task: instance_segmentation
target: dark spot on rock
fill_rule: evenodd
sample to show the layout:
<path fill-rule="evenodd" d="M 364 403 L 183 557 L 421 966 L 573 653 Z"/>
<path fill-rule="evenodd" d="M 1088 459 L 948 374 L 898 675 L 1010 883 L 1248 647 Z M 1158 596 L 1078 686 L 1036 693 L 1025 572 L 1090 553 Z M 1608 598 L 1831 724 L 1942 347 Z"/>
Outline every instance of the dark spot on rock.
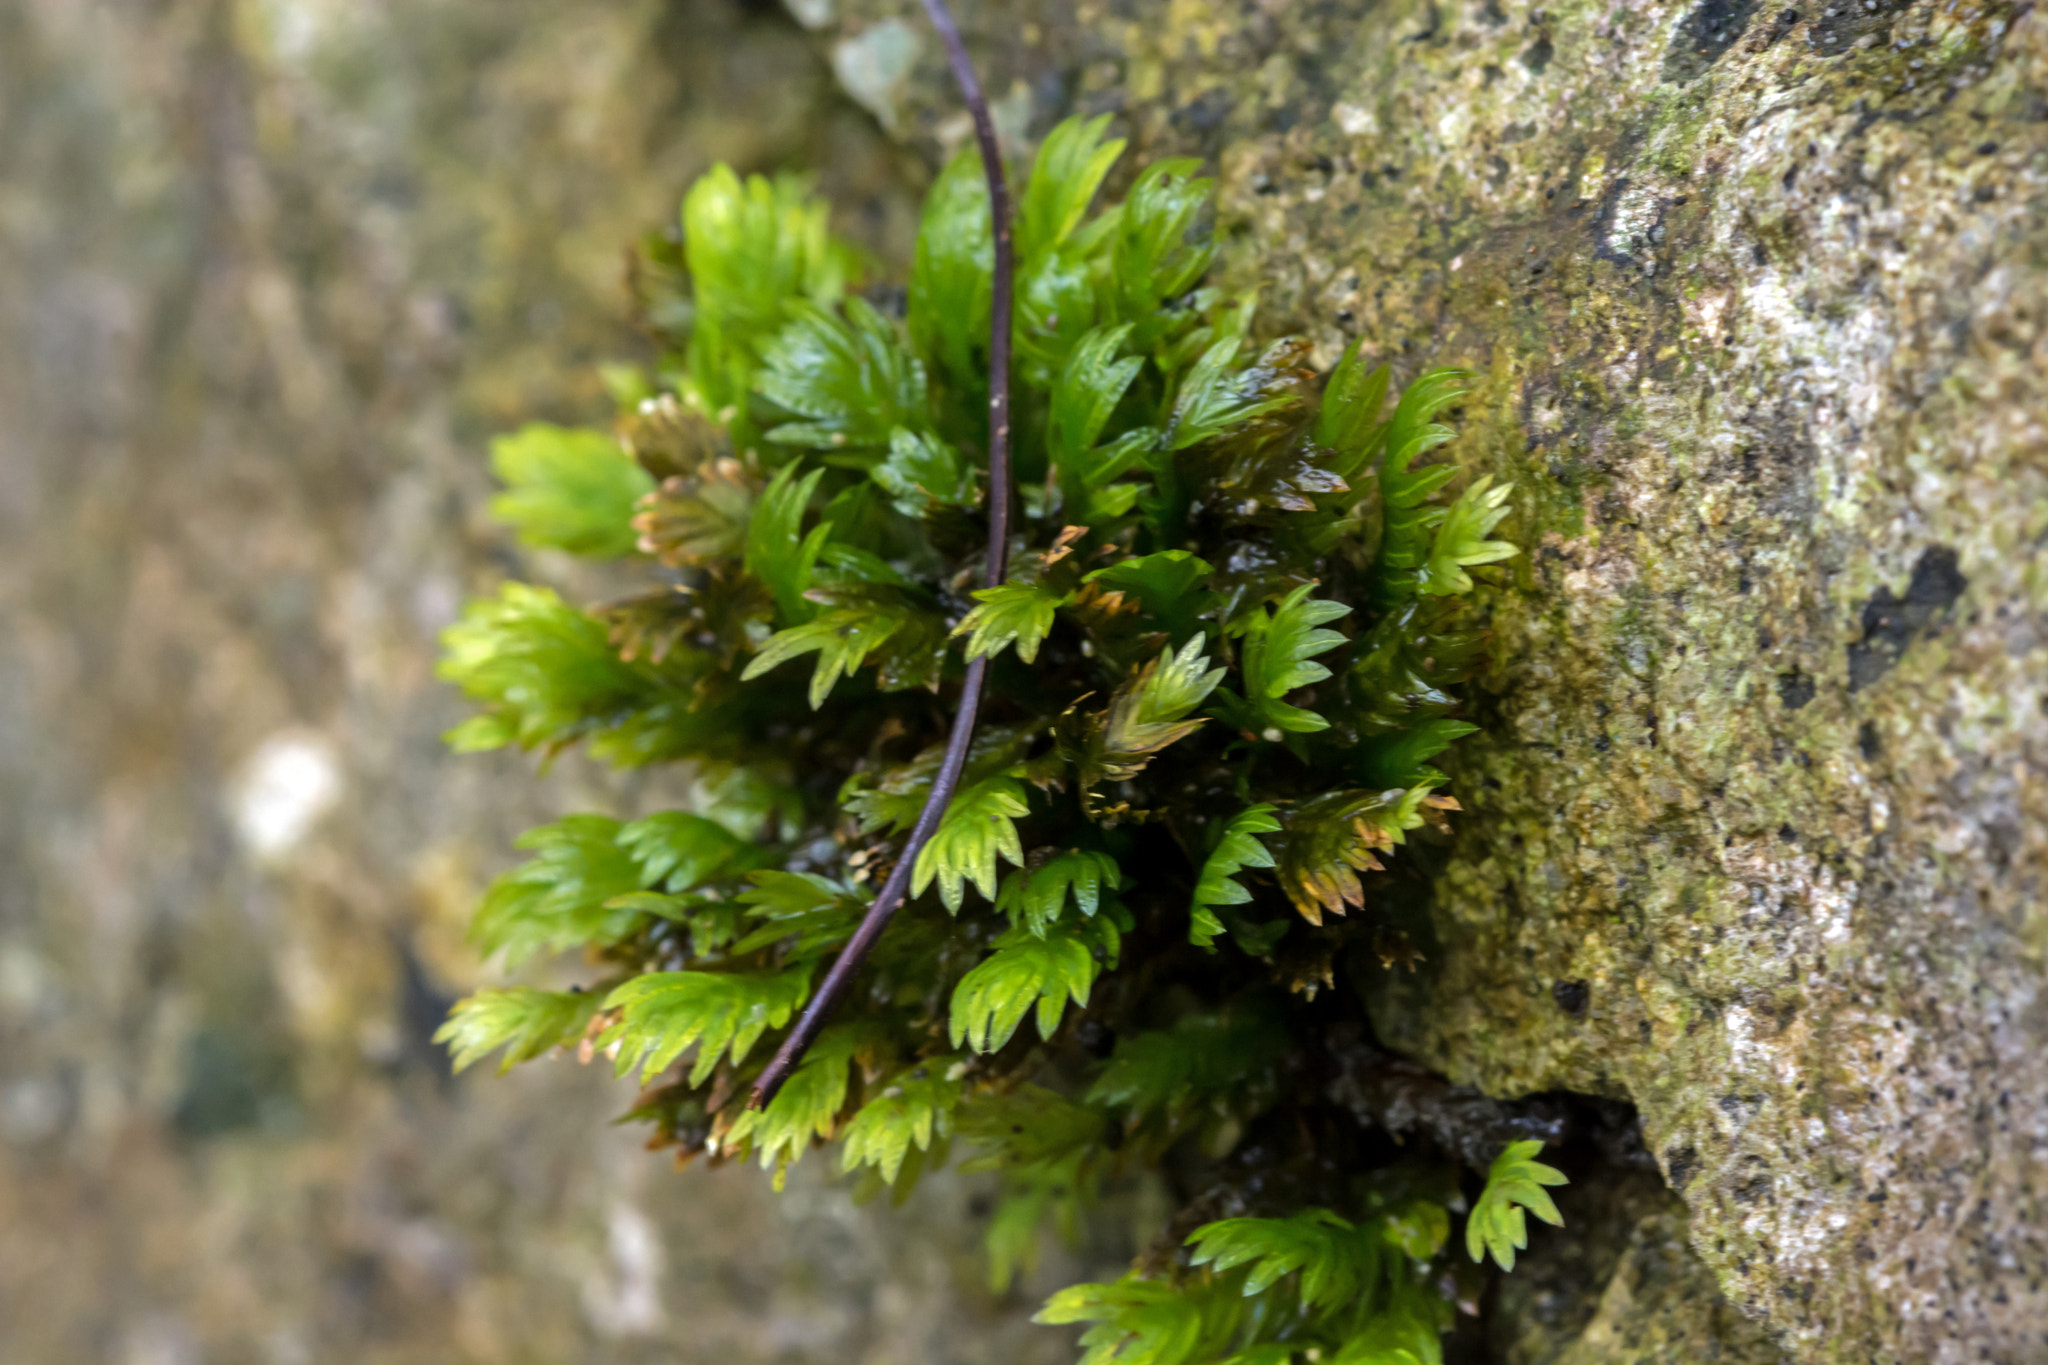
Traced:
<path fill-rule="evenodd" d="M 1888 1191 L 1882 1187 L 1867 1196 L 1866 1203 L 1883 1205 L 1888 1199 Z"/>
<path fill-rule="evenodd" d="M 1682 1193 L 1696 1173 L 1699 1165 L 1699 1155 L 1695 1146 L 1689 1145 L 1682 1148 L 1667 1149 L 1662 1158 L 1668 1181 L 1673 1189 Z"/>
<path fill-rule="evenodd" d="M 1788 711 L 1799 710 L 1813 700 L 1817 692 L 1817 683 L 1813 678 L 1796 669 L 1778 676 L 1778 690 L 1783 708 Z"/>
<path fill-rule="evenodd" d="M 1752 245 L 1752 256 L 1754 264 L 1760 267 L 1768 266 L 1769 262 L 1768 255 L 1762 243 L 1758 242 Z"/>
<path fill-rule="evenodd" d="M 195 1139 L 209 1138 L 261 1124 L 270 1112 L 291 1102 L 291 1059 L 279 1043 L 277 1034 L 264 1028 L 217 1028 L 209 1026 L 198 1029 L 187 1044 L 181 1090 L 172 1107 L 172 1120 L 180 1135 Z"/>
<path fill-rule="evenodd" d="M 1772 1189 L 1769 1174 L 1758 1174 L 1736 1185 L 1731 1192 L 1732 1197 L 1737 1203 L 1747 1204 L 1772 1202 Z"/>
<path fill-rule="evenodd" d="M 398 960 L 399 980 L 398 1018 L 405 1062 L 433 1077 L 437 1085 L 445 1090 L 452 1087 L 453 1073 L 448 1069 L 445 1050 L 434 1038 L 456 1003 L 456 997 L 437 986 L 406 940 L 394 937 L 393 947 Z"/>
<path fill-rule="evenodd" d="M 1995 153 L 1998 149 L 1998 143 L 1991 141 L 1987 141 L 1978 145 L 1975 150 L 1980 155 L 1990 155 Z"/>
<path fill-rule="evenodd" d="M 1587 1012 L 1590 996 L 1589 983 L 1582 979 L 1556 981 L 1551 992 L 1556 1003 L 1566 1014 L 1574 1018 L 1583 1018 Z"/>
<path fill-rule="evenodd" d="M 1798 168 L 1796 164 L 1788 168 L 1781 179 L 1782 188 L 1789 193 L 1794 187 L 1798 172 Z"/>
<path fill-rule="evenodd" d="M 1534 1096 L 1514 1101 L 1493 1100 L 1466 1086 L 1455 1086 L 1415 1064 L 1373 1047 L 1354 1026 L 1339 1024 L 1330 1034 L 1331 1056 L 1338 1066 L 1326 1092 L 1329 1098 L 1361 1121 L 1404 1141 L 1425 1138 L 1480 1169 L 1493 1160 L 1507 1141 L 1536 1139 L 1552 1145 L 1589 1139 L 1620 1158 L 1640 1132 L 1633 1108 L 1574 1096 Z"/>
<path fill-rule="evenodd" d="M 1488 64 L 1482 67 L 1482 88 L 1489 88 L 1505 74 L 1499 66 Z"/>
<path fill-rule="evenodd" d="M 1831 0 L 1814 21 L 1809 33 L 1809 40 L 1822 56 L 1837 56 L 1847 51 L 1859 37 L 1873 33 L 1884 34 L 1889 30 L 1893 16 L 1909 4 L 1911 0 L 1880 0 L 1875 6 L 1868 8 L 1857 0 Z"/>
<path fill-rule="evenodd" d="M 1960 573 L 1955 551 L 1945 546 L 1932 546 L 1920 555 L 1904 598 L 1894 596 L 1888 587 L 1880 587 L 1864 606 L 1862 614 L 1863 638 L 1848 648 L 1851 693 L 1872 684 L 1895 665 L 1913 639 L 1950 608 L 1967 586 L 1967 579 Z"/>
<path fill-rule="evenodd" d="M 1186 131 L 1200 133 L 1212 132 L 1222 124 L 1232 108 L 1233 102 L 1228 91 L 1218 88 L 1210 90 L 1174 112 L 1170 120 L 1176 128 Z"/>
<path fill-rule="evenodd" d="M 1790 844 L 1796 844 L 1798 840 L 1797 832 L 1787 823 L 1781 825 L 1778 831 L 1778 836 L 1783 843 Z"/>
<path fill-rule="evenodd" d="M 1858 748 L 1865 761 L 1874 761 L 1880 756 L 1882 749 L 1881 737 L 1874 722 L 1867 720 L 1860 725 L 1858 733 Z"/>
<path fill-rule="evenodd" d="M 1668 83 L 1686 84 L 1710 69 L 1743 35 L 1755 10 L 1754 0 L 1701 0 L 1678 25 L 1667 48 L 1662 70 L 1662 80 Z"/>
<path fill-rule="evenodd" d="M 1554 45 L 1547 34 L 1542 36 L 1521 54 L 1518 60 L 1534 75 L 1541 76 L 1554 56 Z"/>

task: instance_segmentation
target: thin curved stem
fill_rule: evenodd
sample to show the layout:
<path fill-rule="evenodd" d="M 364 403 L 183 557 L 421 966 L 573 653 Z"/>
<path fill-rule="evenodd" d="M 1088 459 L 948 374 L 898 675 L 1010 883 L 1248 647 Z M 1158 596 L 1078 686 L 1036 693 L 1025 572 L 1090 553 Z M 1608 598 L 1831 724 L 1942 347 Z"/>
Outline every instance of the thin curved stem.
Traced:
<path fill-rule="evenodd" d="M 1010 510 L 1009 385 L 1013 257 L 1010 204 L 992 117 L 969 55 L 944 0 L 921 0 L 945 47 L 951 69 L 972 117 L 988 187 L 993 233 L 988 461 L 988 547 L 983 579 L 985 588 L 1002 584 L 1006 568 Z M 901 905 L 920 853 L 940 822 L 960 783 L 972 743 L 985 682 L 987 658 L 969 663 L 944 756 L 928 797 L 895 866 L 863 920 L 753 1088 L 749 1105 L 757 1109 L 772 1100 L 817 1037 L 851 980 Z"/>

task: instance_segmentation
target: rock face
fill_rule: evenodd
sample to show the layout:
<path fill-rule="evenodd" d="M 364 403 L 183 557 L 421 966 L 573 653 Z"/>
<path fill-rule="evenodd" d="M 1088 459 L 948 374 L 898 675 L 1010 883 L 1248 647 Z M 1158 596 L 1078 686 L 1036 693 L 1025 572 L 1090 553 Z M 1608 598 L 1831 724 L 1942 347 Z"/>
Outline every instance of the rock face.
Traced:
<path fill-rule="evenodd" d="M 1020 139 L 1070 110 L 1113 112 L 1143 155 L 1202 154 L 1218 169 L 1229 273 L 1262 289 L 1264 327 L 1306 333 L 1328 358 L 1353 334 L 1405 375 L 1425 363 L 1464 362 L 1487 376 L 1461 455 L 1516 481 L 1521 537 L 1540 546 L 1492 603 L 1496 665 L 1453 786 L 1469 812 L 1439 880 L 1426 968 L 1371 985 L 1382 1039 L 1496 1095 L 1566 1088 L 1629 1099 L 1690 1219 L 1689 1240 L 1731 1301 L 1802 1362 L 2048 1361 L 2048 556 L 2048 21 L 2029 4 L 1855 0 L 1513 3 L 1037 0 L 966 7 L 972 39 Z M 963 134 L 936 58 L 903 0 L 801 5 L 849 89 L 928 155 Z M 1665 1359 L 1616 1331 L 1588 1331 L 1568 1359 Z M 1600 1322 L 1651 1299 L 1622 1277 L 1609 1287 Z"/>

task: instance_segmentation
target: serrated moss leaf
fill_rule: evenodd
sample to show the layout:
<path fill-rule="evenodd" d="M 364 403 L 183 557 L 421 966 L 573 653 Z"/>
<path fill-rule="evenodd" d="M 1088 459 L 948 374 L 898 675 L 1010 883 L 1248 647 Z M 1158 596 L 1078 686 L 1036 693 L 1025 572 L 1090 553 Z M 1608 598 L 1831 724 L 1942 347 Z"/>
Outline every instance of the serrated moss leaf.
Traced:
<path fill-rule="evenodd" d="M 1254 804 L 1230 819 L 1214 848 L 1203 864 L 1191 904 L 1190 942 L 1209 948 L 1226 927 L 1213 913 L 1216 907 L 1246 903 L 1252 894 L 1233 878 L 1245 868 L 1273 868 L 1274 858 L 1257 837 L 1282 829 L 1271 804 Z"/>
<path fill-rule="evenodd" d="M 1066 597 L 1039 583 L 1012 582 L 973 592 L 977 604 L 954 630 L 955 635 L 967 635 L 966 656 L 971 659 L 995 655 L 1013 644 L 1024 663 L 1034 662 L 1040 645 L 1053 627 L 1056 611 Z"/>
<path fill-rule="evenodd" d="M 1493 488 L 1491 475 L 1479 478 L 1461 494 L 1436 532 L 1429 555 L 1417 573 L 1418 590 L 1438 597 L 1470 592 L 1474 584 L 1464 568 L 1499 562 L 1520 553 L 1513 543 L 1486 538 L 1509 512 L 1506 501 L 1511 491 L 1509 484 Z"/>
<path fill-rule="evenodd" d="M 1104 959 L 1113 967 L 1119 937 L 1116 927 L 1104 917 L 1055 927 L 1043 935 L 1014 929 L 997 940 L 994 951 L 963 978 L 953 994 L 949 1032 L 953 1046 L 967 1045 L 977 1052 L 993 1052 L 1006 1045 L 1027 1013 L 1035 1009 L 1039 1036 L 1049 1039 L 1058 1026 L 1068 1000 L 1085 1007 Z"/>
<path fill-rule="evenodd" d="M 860 1026 L 836 1025 L 825 1029 L 813 1043 L 802 1063 L 766 1107 L 745 1109 L 720 1141 L 723 1152 L 754 1152 L 762 1168 L 775 1167 L 778 1191 L 785 1172 L 813 1142 L 831 1138 L 846 1102 L 853 1060 L 865 1037 Z"/>
<path fill-rule="evenodd" d="M 1311 733 L 1329 728 L 1330 721 L 1319 714 L 1281 701 L 1290 691 L 1330 678 L 1331 670 L 1315 658 L 1348 642 L 1344 634 L 1321 627 L 1350 613 L 1349 605 L 1310 597 L 1313 584 L 1302 584 L 1289 593 L 1269 615 L 1262 610 L 1253 613 L 1245 629 L 1240 666 L 1245 685 L 1245 696 L 1254 720 L 1281 731 Z"/>
<path fill-rule="evenodd" d="M 1562 1225 L 1563 1219 L 1544 1186 L 1568 1185 L 1569 1179 L 1555 1168 L 1534 1160 L 1544 1145 L 1539 1139 L 1510 1143 L 1489 1168 L 1486 1186 L 1467 1218 L 1466 1251 L 1476 1263 L 1490 1253 L 1502 1270 L 1513 1271 L 1517 1252 L 1528 1245 L 1524 1209 L 1552 1225 Z"/>
<path fill-rule="evenodd" d="M 800 419 L 771 427 L 767 438 L 775 443 L 831 451 L 876 451 L 887 446 L 893 430 L 923 430 L 928 424 L 925 369 L 892 325 L 861 298 L 847 299 L 841 314 L 808 303 L 793 305 L 793 319 L 768 348 L 758 386 L 761 393 Z"/>
<path fill-rule="evenodd" d="M 948 911 L 959 912 L 966 883 L 971 883 L 991 902 L 997 891 L 996 873 L 999 856 L 1015 864 L 1023 863 L 1023 852 L 1015 821 L 1029 812 L 1024 785 L 1008 775 L 994 775 L 957 793 L 915 864 L 911 894 L 919 895 L 936 880 Z"/>
<path fill-rule="evenodd" d="M 996 901 L 997 908 L 1009 917 L 1012 924 L 1040 936 L 1063 917 L 1070 893 L 1077 913 L 1083 918 L 1095 916 L 1105 887 L 1113 894 L 1123 883 L 1116 859 L 1100 851 L 1067 849 L 1038 864 L 1007 873 Z"/>
<path fill-rule="evenodd" d="M 603 996 L 592 992 L 543 990 L 527 987 L 481 990 L 459 1002 L 433 1036 L 433 1041 L 450 1047 L 453 1070 L 458 1073 L 498 1048 L 506 1048 L 498 1070 L 502 1074 L 513 1066 L 581 1039 Z"/>
<path fill-rule="evenodd" d="M 697 1055 L 688 1076 L 691 1086 L 702 1085 L 724 1056 L 739 1066 L 766 1030 L 784 1027 L 809 994 L 809 970 L 800 969 L 776 973 L 739 973 L 691 971 L 657 972 L 639 976 L 615 989 L 605 1000 L 604 1009 L 620 1011 L 620 1017 L 599 1039 L 600 1048 L 617 1047 L 616 1069 L 622 1076 L 638 1068 L 644 1080 L 653 1077 L 694 1047 Z"/>
<path fill-rule="evenodd" d="M 597 557 L 622 557 L 635 551 L 637 539 L 632 523 L 638 501 L 654 489 L 654 482 L 621 447 L 617 439 L 603 432 L 532 422 L 515 433 L 497 438 L 491 445 L 491 469 L 507 489 L 490 502 L 491 515 L 514 527 L 523 543 Z"/>

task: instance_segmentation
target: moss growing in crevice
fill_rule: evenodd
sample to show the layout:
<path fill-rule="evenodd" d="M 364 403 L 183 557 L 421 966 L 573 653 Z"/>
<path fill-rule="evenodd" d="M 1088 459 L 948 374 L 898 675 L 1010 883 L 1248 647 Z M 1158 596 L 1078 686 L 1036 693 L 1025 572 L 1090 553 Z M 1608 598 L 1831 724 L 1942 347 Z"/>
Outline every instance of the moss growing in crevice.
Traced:
<path fill-rule="evenodd" d="M 907 292 L 869 282 L 798 186 L 713 173 L 687 196 L 683 242 L 637 275 L 665 355 L 651 373 L 619 375 L 618 442 L 537 427 L 501 446 L 502 508 L 530 543 L 601 553 L 630 525 L 649 591 L 588 611 L 515 583 L 449 630 L 445 674 L 481 704 L 456 744 L 554 751 L 577 742 L 617 764 L 690 763 L 702 800 L 628 822 L 574 814 L 524 837 L 533 858 L 494 885 L 475 920 L 478 945 L 510 963 L 579 949 L 584 988 L 485 990 L 462 1004 L 444 1032 L 463 1064 L 503 1047 L 508 1064 L 564 1047 L 608 1056 L 647 1087 L 634 1113 L 681 1156 L 785 1168 L 827 1142 L 861 1193 L 905 1195 L 926 1170 L 957 1155 L 999 1177 L 988 1250 L 998 1286 L 1107 1190 L 1149 1171 L 1174 1195 L 1166 1229 L 1125 1279 L 1056 1294 L 1043 1320 L 1086 1323 L 1089 1360 L 1433 1359 L 1486 1282 L 1465 1251 L 1512 1265 L 1530 1213 L 1555 1221 L 1541 1146 L 1567 1136 L 1569 1118 L 1455 1095 L 1377 1047 L 1357 986 L 1371 963 L 1412 963 L 1429 885 L 1416 847 L 1443 839 L 1459 808 L 1434 760 L 1471 729 L 1454 689 L 1488 658 L 1476 587 L 1512 574 L 1510 484 L 1467 473 L 1466 451 L 1495 468 L 1526 458 L 1499 383 L 1463 438 L 1443 421 L 1474 393 L 1464 371 L 1427 370 L 1399 393 L 1353 349 L 1321 380 L 1297 341 L 1249 349 L 1252 302 L 1207 285 L 1209 183 L 1188 160 L 1144 168 L 1119 205 L 1091 206 L 1120 149 L 1097 120 L 1051 131 L 1018 203 L 1017 526 L 1002 587 L 975 589 L 976 522 L 992 491 L 978 472 L 988 404 L 989 212 L 976 161 L 958 158 L 933 187 Z M 895 862 L 932 781 L 965 659 L 988 657 L 994 682 L 961 789 L 911 870 L 912 897 L 793 1076 L 761 1109 L 746 1092 Z"/>

